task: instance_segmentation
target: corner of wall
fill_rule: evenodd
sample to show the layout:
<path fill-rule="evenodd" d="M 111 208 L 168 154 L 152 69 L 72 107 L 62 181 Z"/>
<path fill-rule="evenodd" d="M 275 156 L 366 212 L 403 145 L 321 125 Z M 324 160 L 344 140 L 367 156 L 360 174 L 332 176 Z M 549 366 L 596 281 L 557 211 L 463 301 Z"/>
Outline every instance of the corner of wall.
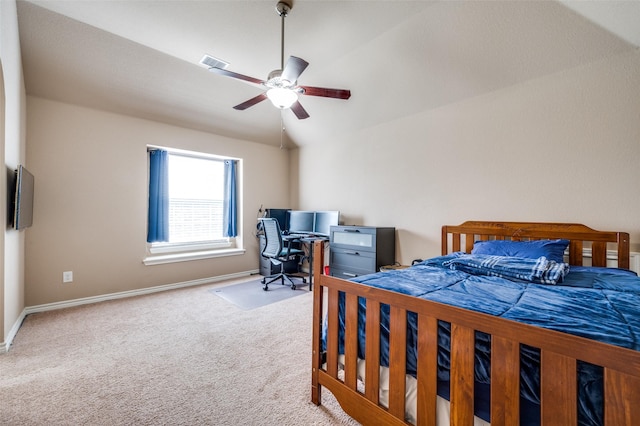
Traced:
<path fill-rule="evenodd" d="M 0 165 L 10 168 L 26 161 L 26 95 L 21 58 L 16 0 L 2 0 L 0 4 L 0 62 L 2 69 L 0 76 L 0 97 L 2 124 L 0 143 Z M 24 233 L 19 233 L 5 226 L 4 232 L 0 232 L 0 274 L 2 278 L 0 290 L 0 329 L 2 333 L 2 347 L 8 348 L 21 323 L 24 307 Z M 0 198 L 2 205 L 0 217 L 5 224 L 7 223 L 7 173 L 0 173 Z"/>

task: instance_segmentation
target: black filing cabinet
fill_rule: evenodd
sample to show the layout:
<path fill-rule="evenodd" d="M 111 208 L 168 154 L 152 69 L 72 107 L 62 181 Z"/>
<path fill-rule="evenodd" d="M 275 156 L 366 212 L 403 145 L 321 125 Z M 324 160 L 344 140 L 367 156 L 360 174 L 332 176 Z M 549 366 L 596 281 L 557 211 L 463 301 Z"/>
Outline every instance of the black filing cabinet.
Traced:
<path fill-rule="evenodd" d="M 268 276 L 278 271 L 274 268 L 272 271 L 272 264 L 268 258 L 262 257 L 261 253 L 262 253 L 266 244 L 266 240 L 264 236 L 260 234 L 259 239 L 259 249 L 260 257 L 259 255 L 260 265 L 260 275 L 264 276 Z"/>
<path fill-rule="evenodd" d="M 389 227 L 345 226 L 331 226 L 330 231 L 330 275 L 346 279 L 377 272 L 381 266 L 395 264 L 395 228 Z"/>

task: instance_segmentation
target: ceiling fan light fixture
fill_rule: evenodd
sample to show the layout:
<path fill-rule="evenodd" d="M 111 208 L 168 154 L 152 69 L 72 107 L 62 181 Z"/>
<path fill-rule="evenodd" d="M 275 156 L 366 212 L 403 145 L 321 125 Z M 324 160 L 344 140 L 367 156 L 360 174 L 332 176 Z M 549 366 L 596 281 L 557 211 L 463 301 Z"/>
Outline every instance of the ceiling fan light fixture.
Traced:
<path fill-rule="evenodd" d="M 289 108 L 298 100 L 298 96 L 296 92 L 287 88 L 277 87 L 269 89 L 266 93 L 267 96 L 274 106 L 280 109 L 285 109 Z"/>

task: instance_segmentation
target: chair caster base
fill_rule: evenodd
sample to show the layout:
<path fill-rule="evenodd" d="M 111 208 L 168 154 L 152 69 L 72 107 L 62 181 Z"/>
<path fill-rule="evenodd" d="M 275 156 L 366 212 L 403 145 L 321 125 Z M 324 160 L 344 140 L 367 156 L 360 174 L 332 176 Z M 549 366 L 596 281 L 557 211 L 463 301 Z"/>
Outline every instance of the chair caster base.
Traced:
<path fill-rule="evenodd" d="M 260 280 L 262 287 L 265 292 L 269 290 L 268 285 L 280 280 L 281 285 L 286 285 L 290 286 L 292 290 L 296 290 L 298 285 L 295 284 L 289 277 L 285 276 L 273 276 L 269 277 L 265 277 Z M 302 284 L 306 284 L 307 280 L 302 277 L 297 277 L 302 279 Z"/>

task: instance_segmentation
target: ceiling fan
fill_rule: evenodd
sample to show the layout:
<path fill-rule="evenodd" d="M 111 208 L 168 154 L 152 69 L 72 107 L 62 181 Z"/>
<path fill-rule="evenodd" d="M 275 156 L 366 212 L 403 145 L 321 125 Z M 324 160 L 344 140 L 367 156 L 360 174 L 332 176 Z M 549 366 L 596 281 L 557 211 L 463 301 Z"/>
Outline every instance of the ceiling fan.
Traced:
<path fill-rule="evenodd" d="M 297 79 L 307 67 L 309 63 L 302 59 L 291 55 L 284 65 L 284 21 L 291 9 L 291 4 L 285 1 L 279 1 L 276 6 L 276 11 L 282 20 L 281 31 L 281 68 L 270 73 L 266 80 L 262 80 L 227 70 L 228 63 L 208 55 L 203 57 L 200 63 L 208 67 L 211 72 L 262 86 L 266 91 L 232 108 L 239 110 L 244 110 L 268 98 L 279 109 L 291 109 L 298 119 L 305 119 L 310 116 L 297 99 L 299 95 L 306 95 L 342 99 L 349 99 L 351 95 L 350 90 L 336 89 L 298 85 Z"/>

